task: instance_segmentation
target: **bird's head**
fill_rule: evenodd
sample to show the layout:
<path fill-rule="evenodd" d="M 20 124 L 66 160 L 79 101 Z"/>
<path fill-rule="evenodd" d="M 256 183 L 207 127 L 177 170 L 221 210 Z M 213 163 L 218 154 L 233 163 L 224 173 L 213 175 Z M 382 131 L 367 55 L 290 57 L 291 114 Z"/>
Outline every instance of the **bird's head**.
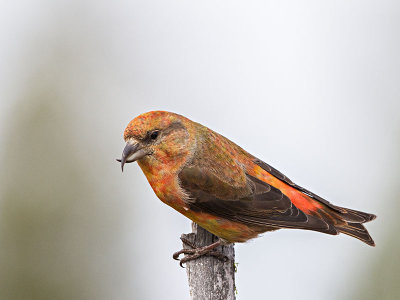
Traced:
<path fill-rule="evenodd" d="M 192 142 L 190 132 L 190 120 L 177 114 L 163 111 L 152 111 L 138 116 L 129 123 L 124 132 L 124 139 L 127 141 L 120 160 L 122 171 L 125 163 L 129 163 L 137 161 L 141 167 L 150 167 L 165 168 L 167 164 L 172 164 L 185 159 L 190 151 Z"/>

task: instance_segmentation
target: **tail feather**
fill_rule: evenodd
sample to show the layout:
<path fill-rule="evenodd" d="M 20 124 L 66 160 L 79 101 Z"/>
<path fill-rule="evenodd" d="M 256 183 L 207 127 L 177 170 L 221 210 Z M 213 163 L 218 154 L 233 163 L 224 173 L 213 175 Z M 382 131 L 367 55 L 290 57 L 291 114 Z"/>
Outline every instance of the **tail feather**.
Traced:
<path fill-rule="evenodd" d="M 341 226 L 335 226 L 338 230 L 340 232 L 356 238 L 371 246 L 375 246 L 375 243 L 364 226 L 362 224 L 358 223 L 346 223 L 345 225 Z"/>
<path fill-rule="evenodd" d="M 341 213 L 342 214 L 340 214 L 343 219 L 350 222 L 361 223 L 365 223 L 374 220 L 376 217 L 376 215 L 363 212 L 346 208 L 342 208 Z"/>
<path fill-rule="evenodd" d="M 316 217 L 328 224 L 335 229 L 336 233 L 342 233 L 356 238 L 371 246 L 376 246 L 372 238 L 363 224 L 372 220 L 376 218 L 375 215 L 359 211 L 346 208 L 336 207 L 339 209 L 334 209 L 325 205 L 321 210 L 321 208 L 314 210 L 311 214 Z M 317 231 L 322 231 L 317 229 L 313 229 Z M 330 232 L 330 234 L 335 234 L 335 233 Z"/>

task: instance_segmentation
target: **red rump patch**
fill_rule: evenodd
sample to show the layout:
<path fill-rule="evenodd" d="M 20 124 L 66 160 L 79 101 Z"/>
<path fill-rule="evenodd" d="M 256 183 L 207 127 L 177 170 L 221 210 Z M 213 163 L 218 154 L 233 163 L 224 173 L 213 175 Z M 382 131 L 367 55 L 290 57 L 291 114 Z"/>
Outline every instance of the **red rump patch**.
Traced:
<path fill-rule="evenodd" d="M 288 196 L 294 205 L 305 213 L 310 213 L 318 210 L 319 209 L 323 208 L 323 205 L 319 202 L 312 199 L 308 196 L 292 188 L 293 190 Z"/>

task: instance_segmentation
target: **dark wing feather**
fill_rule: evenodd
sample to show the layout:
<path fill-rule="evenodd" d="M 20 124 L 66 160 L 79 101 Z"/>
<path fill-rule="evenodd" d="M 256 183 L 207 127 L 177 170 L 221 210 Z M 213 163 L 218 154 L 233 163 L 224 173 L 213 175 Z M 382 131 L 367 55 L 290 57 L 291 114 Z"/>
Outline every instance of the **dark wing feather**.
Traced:
<path fill-rule="evenodd" d="M 292 187 L 303 193 L 311 198 L 320 202 L 332 209 L 334 211 L 338 212 L 344 220 L 352 222 L 360 223 L 364 223 L 372 220 L 376 218 L 376 216 L 372 214 L 366 213 L 359 211 L 341 207 L 334 205 L 321 197 L 300 186 L 296 184 L 292 181 L 286 176 L 279 171 L 268 164 L 259 159 L 255 159 L 254 162 L 256 164 L 269 173 Z"/>
<path fill-rule="evenodd" d="M 341 208 L 336 206 L 319 196 L 296 184 L 292 181 L 286 176 L 279 171 L 268 164 L 264 162 L 259 159 L 255 159 L 254 162 L 256 164 L 269 173 L 279 179 L 296 189 L 307 195 L 312 198 L 324 204 L 337 211 L 342 212 Z"/>
<path fill-rule="evenodd" d="M 289 198 L 278 189 L 250 175 L 245 174 L 245 182 L 238 186 L 234 186 L 228 183 L 211 170 L 207 168 L 203 168 L 195 166 L 190 166 L 182 169 L 179 175 L 181 187 L 189 194 L 188 205 L 191 210 L 205 212 L 233 221 L 252 226 L 286 228 L 297 228 L 317 230 L 328 233 L 337 234 L 336 230 L 327 223 L 320 219 L 312 216 L 307 216 L 292 203 Z"/>

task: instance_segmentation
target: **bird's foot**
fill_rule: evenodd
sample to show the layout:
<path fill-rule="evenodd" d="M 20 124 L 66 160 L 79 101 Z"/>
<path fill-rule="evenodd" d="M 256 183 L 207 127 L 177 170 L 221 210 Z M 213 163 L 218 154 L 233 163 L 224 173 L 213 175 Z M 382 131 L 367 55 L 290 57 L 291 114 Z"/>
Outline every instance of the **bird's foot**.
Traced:
<path fill-rule="evenodd" d="M 193 243 L 187 239 L 183 237 L 181 237 L 182 242 L 193 249 L 183 249 L 174 253 L 173 258 L 180 261 L 180 266 L 183 267 L 183 264 L 187 262 L 198 258 L 202 256 L 212 256 L 216 258 L 226 262 L 229 258 L 221 252 L 213 249 L 223 244 L 220 240 L 210 245 L 203 247 L 198 247 Z M 179 259 L 179 256 L 182 254 L 186 255 L 183 258 Z"/>

